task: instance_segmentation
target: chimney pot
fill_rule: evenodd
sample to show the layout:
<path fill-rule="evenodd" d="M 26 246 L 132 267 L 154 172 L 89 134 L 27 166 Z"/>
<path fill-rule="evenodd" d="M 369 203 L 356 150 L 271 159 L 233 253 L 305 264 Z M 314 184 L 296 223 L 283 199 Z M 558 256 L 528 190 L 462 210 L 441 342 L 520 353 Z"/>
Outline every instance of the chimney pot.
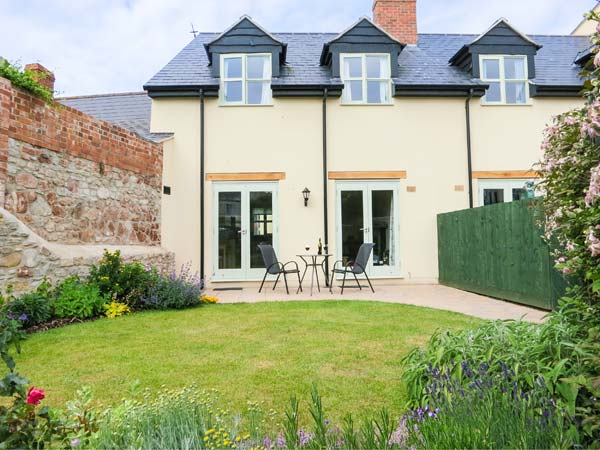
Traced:
<path fill-rule="evenodd" d="M 373 16 L 374 22 L 399 41 L 406 44 L 416 45 L 418 41 L 416 5 L 416 0 L 374 0 L 373 7 Z"/>
<path fill-rule="evenodd" d="M 33 63 L 25 65 L 25 70 L 28 71 L 33 72 L 33 76 L 39 84 L 40 84 L 50 89 L 53 93 L 54 89 L 55 77 L 53 73 L 42 65 L 38 63 Z"/>

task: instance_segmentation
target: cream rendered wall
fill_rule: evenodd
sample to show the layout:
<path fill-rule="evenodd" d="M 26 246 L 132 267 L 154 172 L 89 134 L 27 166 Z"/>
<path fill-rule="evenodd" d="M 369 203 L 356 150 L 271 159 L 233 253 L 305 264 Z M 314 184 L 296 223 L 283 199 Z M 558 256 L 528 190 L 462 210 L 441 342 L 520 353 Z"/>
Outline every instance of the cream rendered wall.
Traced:
<path fill-rule="evenodd" d="M 323 235 L 321 99 L 274 99 L 274 105 L 262 107 L 219 107 L 217 99 L 206 99 L 205 110 L 205 173 L 276 172 L 285 172 L 286 179 L 278 182 L 279 240 L 278 256 L 283 260 L 294 259 L 306 242 L 316 246 L 317 239 Z M 195 271 L 199 268 L 200 211 L 199 206 L 199 99 L 153 99 L 151 129 L 156 132 L 162 131 L 176 133 L 164 153 L 164 184 L 172 186 L 172 196 L 163 196 L 163 216 L 162 237 L 164 246 L 175 252 L 177 264 L 182 264 L 191 261 Z M 213 273 L 213 182 L 207 180 L 205 196 L 205 270 L 209 281 Z M 307 186 L 311 191 L 309 205 L 305 209 L 301 192 Z"/>
<path fill-rule="evenodd" d="M 165 143 L 163 161 L 163 184 L 171 187 L 171 195 L 163 195 L 162 206 L 161 238 L 163 246 L 175 252 L 177 266 L 191 262 L 195 270 L 199 268 L 200 220 L 199 195 L 200 191 L 199 176 L 199 132 L 200 112 L 198 99 L 161 99 L 152 101 L 151 130 L 158 132 L 174 132 L 174 137 Z"/>
<path fill-rule="evenodd" d="M 592 34 L 596 31 L 596 27 L 598 23 L 594 21 L 585 19 L 579 24 L 571 34 L 579 36 L 588 36 Z M 600 12 L 600 5 L 598 5 L 592 9 L 596 13 Z"/>
<path fill-rule="evenodd" d="M 278 182 L 279 235 L 278 258 L 282 261 L 297 259 L 296 255 L 303 252 L 304 244 L 309 243 L 315 249 L 319 237 L 323 237 L 323 216 L 321 106 L 321 99 L 273 99 L 273 106 L 231 107 L 220 107 L 216 99 L 208 101 L 206 107 L 206 173 L 271 172 L 285 172 L 286 179 Z M 207 275 L 211 276 L 214 268 L 213 253 L 213 198 L 212 187 L 215 182 L 207 182 L 205 239 L 207 243 L 206 261 Z M 307 186 L 311 192 L 308 207 L 304 207 L 302 191 Z"/>
<path fill-rule="evenodd" d="M 504 105 L 500 106 L 482 105 L 480 99 L 472 99 L 471 104 L 471 126 L 473 165 L 473 171 L 494 171 L 533 170 L 533 165 L 540 160 L 542 153 L 540 146 L 542 139 L 542 133 L 546 125 L 550 123 L 553 116 L 583 105 L 583 100 L 574 98 L 531 98 L 531 105 Z M 476 179 L 474 185 L 474 193 L 475 205 L 478 205 L 478 187 Z"/>
<path fill-rule="evenodd" d="M 398 227 L 402 276 L 410 282 L 435 282 L 438 276 L 437 261 L 436 214 L 468 207 L 465 114 L 465 98 L 410 98 L 398 97 L 391 106 L 342 106 L 339 99 L 328 100 L 328 143 L 329 171 L 372 171 L 405 170 L 408 178 L 400 181 L 399 209 L 400 221 Z M 266 107 L 220 107 L 216 99 L 206 99 L 206 173 L 285 172 L 287 178 L 279 182 L 279 256 L 281 260 L 297 259 L 296 254 L 302 252 L 305 242 L 315 246 L 317 239 L 323 235 L 323 220 L 321 99 L 274 99 L 274 105 Z M 175 137 L 165 145 L 164 184 L 172 187 L 172 196 L 163 196 L 163 218 L 162 235 L 164 246 L 175 252 L 178 264 L 191 261 L 195 270 L 199 267 L 199 99 L 153 99 L 152 132 L 175 132 Z M 533 99 L 531 106 L 481 106 L 479 99 L 472 99 L 473 170 L 528 170 L 541 155 L 540 146 L 542 129 L 551 116 L 582 104 L 578 99 Z M 209 281 L 213 272 L 213 182 L 207 181 L 205 194 L 206 218 L 204 230 L 206 243 L 205 266 Z M 335 253 L 336 233 L 336 181 L 328 181 L 330 250 Z M 304 208 L 301 192 L 307 186 L 311 191 L 309 206 Z M 478 185 L 475 179 L 474 194 L 476 205 Z M 416 192 L 407 192 L 409 186 L 416 188 Z M 464 186 L 464 191 L 456 190 L 455 186 Z"/>
<path fill-rule="evenodd" d="M 333 171 L 370 171 L 407 170 L 407 178 L 400 181 L 399 211 L 400 215 L 399 232 L 401 272 L 406 280 L 418 282 L 435 282 L 438 274 L 437 263 L 436 214 L 468 207 L 466 153 L 465 99 L 395 98 L 393 106 L 343 106 L 338 99 L 329 100 L 329 169 Z M 330 182 L 330 241 L 335 248 L 336 221 L 335 182 Z M 464 185 L 465 191 L 455 191 L 455 185 Z M 407 192 L 407 186 L 416 186 L 416 192 Z"/>

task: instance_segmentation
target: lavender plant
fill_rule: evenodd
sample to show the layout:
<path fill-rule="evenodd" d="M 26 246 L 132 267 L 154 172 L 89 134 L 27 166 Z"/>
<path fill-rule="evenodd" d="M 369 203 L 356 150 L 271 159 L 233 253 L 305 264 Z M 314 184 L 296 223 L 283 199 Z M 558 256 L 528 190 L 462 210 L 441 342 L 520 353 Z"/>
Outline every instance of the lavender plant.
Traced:
<path fill-rule="evenodd" d="M 538 376 L 531 389 L 524 390 L 519 387 L 514 369 L 501 362 L 499 372 L 490 369 L 490 365 L 483 363 L 473 368 L 467 360 L 453 367 L 439 368 L 430 366 L 429 371 L 433 380 L 426 388 L 432 402 L 409 413 L 401 421 L 406 429 L 405 441 L 408 446 L 416 448 L 455 448 L 478 449 L 513 448 L 517 449 L 538 448 L 570 448 L 573 444 L 573 432 L 568 432 L 569 421 L 565 412 L 550 395 L 544 379 Z M 465 377 L 460 381 L 451 375 L 456 367 Z"/>
<path fill-rule="evenodd" d="M 191 264 L 184 264 L 179 273 L 174 271 L 168 275 L 157 275 L 153 284 L 143 295 L 141 301 L 142 305 L 146 308 L 155 309 L 181 309 L 201 305 L 200 298 L 201 300 L 204 283 L 197 273 L 193 274 L 191 271 Z"/>

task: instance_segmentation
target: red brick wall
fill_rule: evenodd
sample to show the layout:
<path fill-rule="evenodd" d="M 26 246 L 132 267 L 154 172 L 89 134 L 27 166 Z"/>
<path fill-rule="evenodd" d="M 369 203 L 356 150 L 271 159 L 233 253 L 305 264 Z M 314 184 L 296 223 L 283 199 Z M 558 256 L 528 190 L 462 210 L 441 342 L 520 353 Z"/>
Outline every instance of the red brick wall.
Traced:
<path fill-rule="evenodd" d="M 134 133 L 112 124 L 96 119 L 70 107 L 62 105 L 55 107 L 49 106 L 42 100 L 19 89 L 12 87 L 10 81 L 0 78 L 0 104 L 3 108 L 0 112 L 0 134 L 33 145 L 76 156 L 143 175 L 160 175 L 162 171 L 162 145 L 153 143 L 140 138 Z"/>
<path fill-rule="evenodd" d="M 380 26 L 399 41 L 406 44 L 417 44 L 418 39 L 417 28 L 416 0 L 374 0 L 373 9 L 373 16 L 374 22 Z"/>
<path fill-rule="evenodd" d="M 67 106 L 50 106 L 40 99 L 14 86 L 7 80 L 0 77 L 0 203 L 44 238 L 51 241 L 70 243 L 123 244 L 158 244 L 160 240 L 160 206 L 162 171 L 162 145 L 147 141 L 122 128 L 94 118 Z"/>

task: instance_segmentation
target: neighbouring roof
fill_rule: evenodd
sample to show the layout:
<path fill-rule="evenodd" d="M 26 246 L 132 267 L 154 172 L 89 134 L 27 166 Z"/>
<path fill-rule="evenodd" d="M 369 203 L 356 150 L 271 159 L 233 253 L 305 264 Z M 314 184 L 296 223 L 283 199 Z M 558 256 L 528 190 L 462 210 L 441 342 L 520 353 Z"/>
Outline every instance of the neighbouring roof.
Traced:
<path fill-rule="evenodd" d="M 469 73 L 447 63 L 458 50 L 474 41 L 480 35 L 470 34 L 419 34 L 418 46 L 407 45 L 399 56 L 399 75 L 393 81 L 398 86 L 467 86 L 479 84 L 478 80 L 472 79 Z M 320 58 L 324 45 L 338 37 L 340 33 L 272 33 L 275 38 L 288 44 L 286 63 L 281 69 L 281 76 L 272 80 L 273 88 L 280 86 L 328 86 L 339 85 L 340 79 L 332 79 L 329 67 L 320 65 Z M 539 86 L 579 86 L 583 83 L 579 77 L 580 67 L 574 64 L 577 54 L 589 47 L 589 37 L 581 36 L 531 35 L 527 37 L 541 47 L 535 57 L 536 71 L 536 78 L 532 81 Z M 190 88 L 217 87 L 220 79 L 212 76 L 204 45 L 218 37 L 221 33 L 201 33 L 145 84 L 144 88 L 150 91 L 173 88 Z"/>
<path fill-rule="evenodd" d="M 161 142 L 171 137 L 172 133 L 150 133 L 151 100 L 145 92 L 134 92 L 132 93 L 124 93 L 56 98 L 58 102 L 81 111 L 91 116 L 122 127 L 137 134 L 143 138 L 155 142 Z"/>

